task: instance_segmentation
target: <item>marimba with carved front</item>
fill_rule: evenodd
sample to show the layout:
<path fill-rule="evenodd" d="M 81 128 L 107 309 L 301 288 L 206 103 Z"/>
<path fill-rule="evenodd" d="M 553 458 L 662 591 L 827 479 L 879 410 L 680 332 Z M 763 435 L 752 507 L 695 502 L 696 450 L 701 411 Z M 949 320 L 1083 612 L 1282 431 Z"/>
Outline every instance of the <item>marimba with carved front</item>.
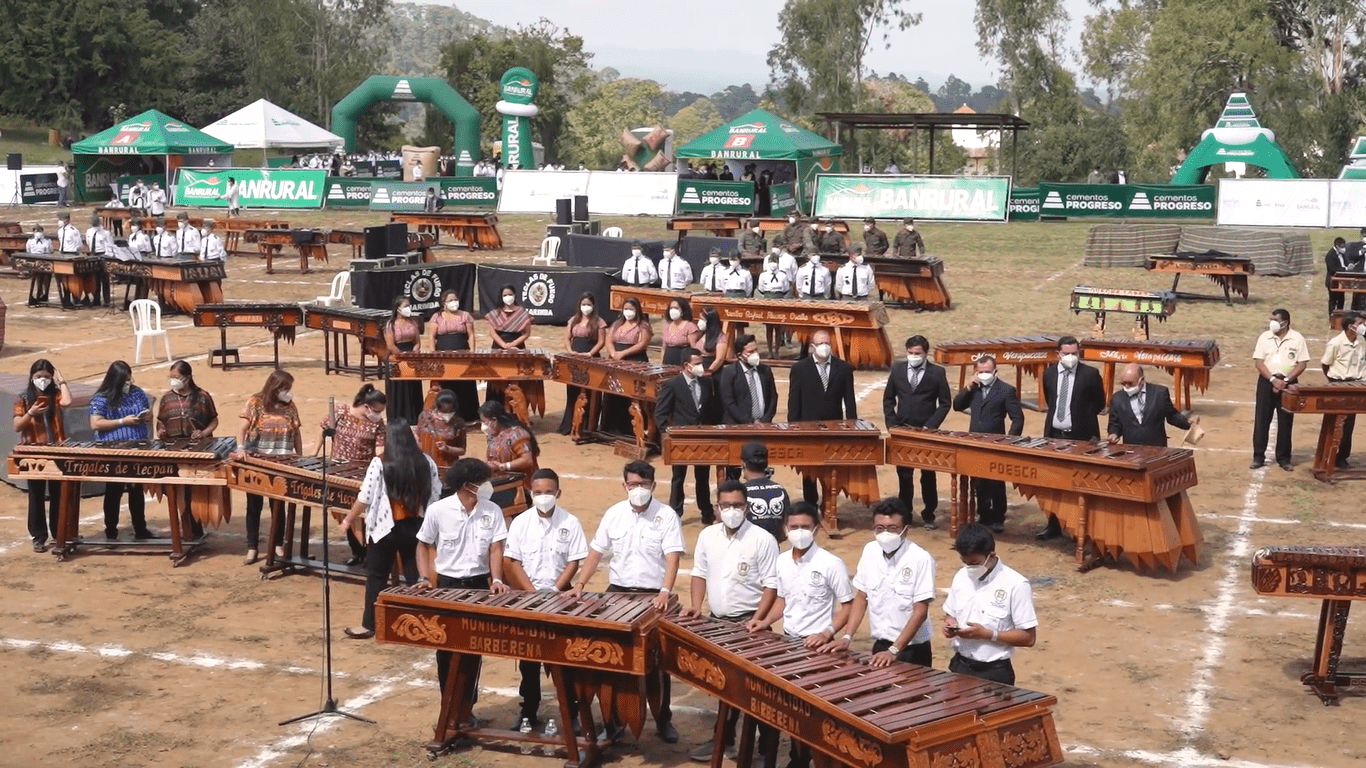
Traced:
<path fill-rule="evenodd" d="M 1281 407 L 1293 413 L 1308 414 L 1321 414 L 1323 417 L 1312 470 L 1315 477 L 1324 482 L 1353 479 L 1366 479 L 1366 469 L 1356 467 L 1336 468 L 1336 455 L 1344 433 L 1346 418 L 1366 412 L 1366 381 L 1351 382 L 1325 382 L 1321 384 L 1299 384 L 1290 386 L 1281 396 Z"/>
<path fill-rule="evenodd" d="M 1152 340 L 1148 341 L 1098 338 L 1080 339 L 1081 355 L 1083 360 L 1102 363 L 1104 367 L 1102 376 L 1107 402 L 1114 391 L 1114 384 L 1118 365 L 1133 363 L 1145 366 L 1161 368 L 1173 376 L 1173 395 L 1177 409 L 1188 410 L 1192 408 L 1191 386 L 1203 393 L 1208 387 L 1211 370 L 1220 361 L 1220 350 L 1215 340 Z"/>
<path fill-rule="evenodd" d="M 717 727 L 732 707 L 810 747 L 817 764 L 875 768 L 1033 768 L 1060 764 L 1064 758 L 1051 713 L 1056 697 L 1015 687 L 901 662 L 873 669 L 866 654 L 823 654 L 804 649 L 799 639 L 765 631 L 749 633 L 742 625 L 717 619 L 670 617 L 660 627 L 661 656 L 666 672 L 719 700 L 721 711 Z M 754 735 L 748 727 L 742 729 L 737 758 L 739 768 L 750 768 Z M 712 767 L 720 768 L 723 751 L 717 731 Z"/>
<path fill-rule="evenodd" d="M 816 331 L 823 330 L 830 332 L 834 354 L 857 369 L 886 369 L 892 364 L 892 352 L 885 328 L 889 321 L 885 305 L 880 302 L 849 302 L 818 300 L 742 298 L 728 298 L 714 294 L 696 294 L 690 299 L 694 317 L 707 308 L 714 309 L 722 323 L 722 332 L 729 339 L 734 339 L 735 325 L 754 323 L 779 326 L 788 330 L 804 346 Z"/>
<path fill-rule="evenodd" d="M 105 258 L 105 269 L 110 277 L 121 277 L 127 279 L 131 288 L 135 286 L 134 299 L 144 299 L 154 294 L 163 308 L 190 314 L 202 303 L 219 303 L 223 301 L 222 282 L 226 277 L 225 263 L 219 260 L 203 261 L 187 258 L 125 261 Z M 125 310 L 129 302 L 125 293 Z"/>
<path fill-rule="evenodd" d="M 381 361 L 388 353 L 384 338 L 384 327 L 393 314 L 388 310 L 351 307 L 306 306 L 304 322 L 307 328 L 323 331 L 325 374 L 340 373 L 359 374 L 363 382 L 369 375 L 382 376 Z M 353 336 L 359 343 L 359 363 L 354 366 L 349 363 L 349 340 Z M 368 367 L 365 362 L 367 353 L 376 357 L 376 364 Z"/>
<path fill-rule="evenodd" d="M 304 310 L 300 304 L 248 302 L 201 303 L 192 314 L 195 327 L 216 327 L 220 329 L 220 346 L 209 351 L 210 366 L 220 365 L 225 371 L 231 368 L 270 365 L 279 369 L 279 343 L 282 338 L 293 344 L 297 327 L 304 324 Z M 241 362 L 238 348 L 227 346 L 226 331 L 227 327 L 258 327 L 270 329 L 273 337 L 273 362 Z M 233 357 L 235 362 L 229 363 L 227 357 Z"/>
<path fill-rule="evenodd" d="M 884 456 L 882 433 L 876 425 L 867 421 L 810 422 L 674 427 L 665 432 L 662 439 L 662 460 L 667 465 L 741 466 L 741 449 L 747 442 L 758 441 L 768 448 L 770 465 L 793 466 L 803 477 L 817 481 L 824 487 L 822 515 L 827 531 L 838 531 L 836 515 L 837 493 L 841 492 L 867 506 L 880 498 L 877 480 L 877 468 Z"/>
<path fill-rule="evenodd" d="M 555 381 L 580 388 L 580 393 L 574 403 L 567 403 L 565 408 L 572 408 L 573 425 L 570 436 L 577 443 L 595 441 L 615 444 L 619 450 L 635 458 L 646 458 L 652 445 L 658 445 L 658 428 L 653 417 L 660 385 L 681 371 L 680 367 L 636 361 L 624 361 L 567 354 L 558 354 L 553 357 L 552 376 Z M 603 395 L 614 395 L 626 398 L 632 425 L 632 435 L 620 435 L 599 429 L 602 413 Z"/>
<path fill-rule="evenodd" d="M 388 368 L 388 378 L 395 380 L 425 380 L 431 382 L 423 406 L 431 409 L 444 381 L 484 381 L 503 388 L 507 409 L 527 425 L 531 411 L 544 416 L 546 406 L 544 384 L 551 376 L 551 359 L 542 349 L 491 349 L 486 350 L 415 352 L 401 353 L 391 359 Z"/>
<path fill-rule="evenodd" d="M 10 256 L 10 263 L 13 268 L 30 277 L 30 290 L 28 305 L 32 307 L 49 305 L 50 287 L 54 277 L 58 283 L 60 297 L 63 308 L 98 306 L 107 304 L 109 299 L 103 259 L 98 255 L 53 253 L 47 254 L 15 253 Z"/>
<path fill-rule="evenodd" d="M 1013 483 L 1024 496 L 1034 498 L 1043 512 L 1057 516 L 1064 530 L 1077 539 L 1076 558 L 1083 571 L 1097 566 L 1103 558 L 1124 557 L 1135 566 L 1151 569 L 1161 566 L 1175 573 L 1182 555 L 1197 564 L 1203 540 L 1187 491 L 1198 483 L 1193 452 L 1187 449 L 1126 445 L 898 427 L 890 429 L 886 444 L 886 464 L 945 472 L 956 477 L 951 486 L 951 536 L 973 519 L 968 478 L 996 480 Z M 1086 560 L 1086 544 L 1092 544 L 1093 560 Z"/>
<path fill-rule="evenodd" d="M 909 305 L 933 311 L 943 311 L 951 309 L 951 298 L 943 279 L 944 263 L 941 258 L 932 256 L 908 259 L 864 255 L 864 263 L 872 268 L 876 285 L 885 298 L 890 297 L 902 305 Z"/>
<path fill-rule="evenodd" d="M 290 230 L 289 222 L 283 220 L 267 219 L 254 219 L 238 217 L 230 217 L 217 222 L 217 228 L 224 235 L 225 249 L 228 253 L 239 253 L 242 240 L 242 234 L 249 230 Z"/>
<path fill-rule="evenodd" d="M 1190 254 L 1157 254 L 1146 256 L 1145 268 L 1156 272 L 1173 274 L 1171 292 L 1183 298 L 1206 299 L 1220 297 L 1194 293 L 1177 293 L 1177 286 L 1182 274 L 1189 273 L 1203 275 L 1221 287 L 1226 304 L 1231 304 L 1231 293 L 1237 293 L 1247 301 L 1249 297 L 1248 277 L 1256 272 L 1251 257 L 1227 255 L 1208 257 Z"/>
<path fill-rule="evenodd" d="M 660 666 L 657 632 L 661 612 L 652 605 L 653 596 L 624 593 L 586 594 L 577 599 L 558 592 L 511 592 L 497 595 L 481 590 L 453 589 L 420 590 L 408 587 L 382 591 L 375 604 L 376 641 L 453 652 L 454 658 L 429 750 L 435 755 L 445 751 L 459 738 L 538 743 L 565 747 L 569 766 L 583 767 L 597 762 L 602 754 L 590 702 L 597 696 L 604 721 L 625 724 L 638 737 L 644 726 L 647 700 L 656 711 L 660 703 L 660 690 L 647 688 L 647 677 Z M 470 726 L 473 702 L 467 681 L 478 678 L 481 655 L 545 663 L 556 688 L 562 725 L 560 738 Z M 575 736 L 570 725 L 576 713 L 582 738 Z M 575 714 L 570 708 L 571 697 L 580 702 Z"/>
<path fill-rule="evenodd" d="M 475 211 L 471 212 L 392 212 L 390 222 L 400 222 L 418 226 L 418 232 L 431 232 L 438 243 L 442 233 L 450 235 L 453 240 L 464 242 L 471 251 L 477 248 L 482 250 L 501 249 L 503 244 L 497 228 L 498 219 L 496 213 Z"/>
<path fill-rule="evenodd" d="M 266 274 L 273 274 L 273 260 L 286 247 L 293 247 L 299 255 L 300 274 L 310 274 L 309 258 L 327 263 L 327 237 L 324 231 L 316 229 L 249 229 L 242 232 L 242 242 L 257 244 L 260 254 L 266 261 Z"/>
<path fill-rule="evenodd" d="M 1096 320 L 1094 332 L 1097 337 L 1104 335 L 1107 314 L 1115 312 L 1136 315 L 1134 337 L 1142 341 L 1150 338 L 1149 319 L 1153 317 L 1163 321 L 1175 312 L 1177 295 L 1168 291 L 1147 291 L 1077 286 L 1071 291 L 1070 306 L 1074 313 L 1093 312 Z"/>
<path fill-rule="evenodd" d="M 1034 335 L 1028 336 L 949 341 L 938 343 L 933 352 L 934 361 L 941 365 L 959 365 L 959 390 L 966 386 L 968 372 L 983 355 L 991 355 L 999 366 L 1008 364 L 1015 367 L 1015 387 L 1021 398 L 1023 405 L 1039 411 L 1046 410 L 1042 373 L 1045 368 L 1058 362 L 1057 343 L 1060 337 L 1055 335 Z M 1022 384 L 1025 372 L 1036 379 L 1037 385 L 1037 401 L 1025 403 Z"/>

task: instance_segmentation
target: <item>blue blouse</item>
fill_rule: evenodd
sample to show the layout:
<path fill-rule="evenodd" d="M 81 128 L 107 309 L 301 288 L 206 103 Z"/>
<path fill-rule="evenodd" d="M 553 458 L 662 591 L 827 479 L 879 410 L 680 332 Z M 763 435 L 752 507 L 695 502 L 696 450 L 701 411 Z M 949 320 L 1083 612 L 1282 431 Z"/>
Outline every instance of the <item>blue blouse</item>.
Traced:
<path fill-rule="evenodd" d="M 97 394 L 90 399 L 90 412 L 92 416 L 98 416 L 107 420 L 116 421 L 129 416 L 136 416 L 144 410 L 150 409 L 150 403 L 144 391 L 134 385 L 129 392 L 124 395 L 117 409 L 111 409 L 105 394 Z M 133 425 L 121 425 L 111 430 L 95 431 L 95 440 L 100 441 L 123 440 L 144 440 L 150 438 L 149 425 L 145 422 L 139 422 Z"/>

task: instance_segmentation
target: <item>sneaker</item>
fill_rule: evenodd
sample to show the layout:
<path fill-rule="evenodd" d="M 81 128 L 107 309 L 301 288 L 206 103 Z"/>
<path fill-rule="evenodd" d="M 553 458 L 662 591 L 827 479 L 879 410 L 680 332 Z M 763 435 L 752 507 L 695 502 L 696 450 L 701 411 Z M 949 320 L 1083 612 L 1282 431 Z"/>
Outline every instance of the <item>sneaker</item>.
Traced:
<path fill-rule="evenodd" d="M 700 745 L 689 752 L 689 758 L 694 761 L 699 762 L 710 762 L 713 755 L 713 743 L 709 740 Z"/>
<path fill-rule="evenodd" d="M 39 553 L 46 551 L 47 547 L 46 541 L 33 540 L 32 545 L 33 551 Z"/>

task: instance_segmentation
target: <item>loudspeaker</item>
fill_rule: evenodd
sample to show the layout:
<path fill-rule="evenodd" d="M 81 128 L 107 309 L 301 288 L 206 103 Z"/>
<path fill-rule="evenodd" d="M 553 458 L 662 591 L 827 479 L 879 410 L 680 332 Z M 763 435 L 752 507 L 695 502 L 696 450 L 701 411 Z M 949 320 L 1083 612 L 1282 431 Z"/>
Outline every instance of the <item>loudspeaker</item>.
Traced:
<path fill-rule="evenodd" d="M 23 161 L 21 153 L 9 153 L 7 156 L 7 170 L 14 171 L 19 171 L 23 170 Z"/>
<path fill-rule="evenodd" d="M 408 227 L 407 223 L 401 222 L 387 224 L 387 255 L 406 255 L 408 252 Z"/>
<path fill-rule="evenodd" d="M 387 255 L 388 233 L 386 225 L 365 227 L 364 249 L 363 253 L 366 259 L 380 259 Z"/>
<path fill-rule="evenodd" d="M 547 225 L 547 236 L 552 236 L 559 237 L 563 239 L 573 232 L 573 225 L 569 224 L 562 225 L 558 224 Z"/>
<path fill-rule="evenodd" d="M 588 197 L 585 195 L 576 195 L 573 199 L 573 220 L 576 222 L 585 222 L 589 221 Z"/>
<path fill-rule="evenodd" d="M 572 222 L 571 213 L 571 209 L 573 201 L 569 198 L 560 198 L 556 200 L 556 217 L 555 224 L 561 226 L 569 226 Z"/>

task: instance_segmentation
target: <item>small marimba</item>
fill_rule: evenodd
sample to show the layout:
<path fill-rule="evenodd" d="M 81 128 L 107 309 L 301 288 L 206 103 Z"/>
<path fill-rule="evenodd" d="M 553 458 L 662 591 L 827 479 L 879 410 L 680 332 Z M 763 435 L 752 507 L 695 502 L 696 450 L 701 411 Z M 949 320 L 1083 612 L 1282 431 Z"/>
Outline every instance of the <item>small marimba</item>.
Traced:
<path fill-rule="evenodd" d="M 1366 413 L 1366 382 L 1327 382 L 1312 385 L 1302 384 L 1291 385 L 1281 396 L 1281 407 L 1293 413 L 1310 414 L 1321 414 L 1323 417 L 1312 470 L 1315 477 L 1321 481 L 1333 483 L 1339 480 L 1366 479 L 1366 469 L 1357 467 L 1341 468 L 1335 466 L 1337 452 L 1343 436 L 1346 419 L 1350 416 Z"/>
<path fill-rule="evenodd" d="M 154 293 L 160 305 L 165 309 L 190 314 L 201 304 L 223 302 L 222 282 L 226 277 L 226 267 L 223 261 L 201 261 L 189 258 L 136 260 L 128 261 L 106 258 L 104 267 L 109 277 L 127 278 L 129 288 L 133 289 L 133 299 L 145 299 Z M 130 302 L 126 289 L 124 301 L 125 310 Z"/>
<path fill-rule="evenodd" d="M 1153 271 L 1173 274 L 1171 292 L 1176 295 L 1178 282 L 1184 273 L 1203 275 L 1221 287 L 1226 304 L 1231 305 L 1231 292 L 1242 296 L 1246 302 L 1249 296 L 1248 277 L 1256 272 L 1251 257 L 1226 255 L 1209 257 L 1189 254 L 1158 254 L 1146 256 L 1145 268 Z M 1188 292 L 1177 294 L 1180 298 L 1201 299 L 1216 299 L 1220 297 Z"/>
<path fill-rule="evenodd" d="M 690 299 L 694 317 L 707 308 L 715 310 L 722 324 L 722 333 L 733 342 L 736 324 L 761 323 L 786 328 L 803 346 L 818 329 L 831 332 L 834 354 L 857 369 L 886 369 L 892 364 L 892 352 L 885 328 L 889 321 L 885 305 L 880 302 L 854 302 L 788 299 L 728 298 L 715 294 L 696 294 Z"/>
<path fill-rule="evenodd" d="M 1104 367 L 1102 376 L 1107 402 L 1114 390 L 1117 365 L 1133 363 L 1161 368 L 1174 377 L 1173 396 L 1179 409 L 1188 410 L 1192 408 L 1191 386 L 1203 393 L 1207 390 L 1212 369 L 1220 360 L 1220 352 L 1217 342 L 1212 340 L 1160 340 L 1148 341 L 1096 338 L 1080 339 L 1081 359 L 1102 363 Z"/>
<path fill-rule="evenodd" d="M 0 276 L 7 277 L 19 277 L 23 275 L 12 268 L 11 257 L 16 254 L 25 254 L 29 235 L 19 234 L 0 234 L 0 266 L 8 267 Z"/>
<path fill-rule="evenodd" d="M 1015 367 L 1015 387 L 1022 400 L 1022 405 L 1037 411 L 1046 411 L 1042 372 L 1045 368 L 1058 362 L 1057 343 L 1060 337 L 1055 335 L 1033 335 L 1028 336 L 949 341 L 938 343 L 933 352 L 934 361 L 941 365 L 959 365 L 959 391 L 966 386 L 968 372 L 983 355 L 991 355 L 999 366 L 1008 364 Z M 1023 376 L 1026 372 L 1037 381 L 1037 400 L 1033 402 L 1023 401 Z"/>
<path fill-rule="evenodd" d="M 266 274 L 273 274 L 273 259 L 286 247 L 292 247 L 298 252 L 300 263 L 300 274 L 308 274 L 311 270 L 309 263 L 310 258 L 324 262 L 328 261 L 326 232 L 315 229 L 247 229 L 241 235 L 243 242 L 257 244 L 262 257 L 266 259 Z"/>
<path fill-rule="evenodd" d="M 388 354 L 384 336 L 384 327 L 392 315 L 390 310 L 347 307 L 306 306 L 304 324 L 309 328 L 323 331 L 325 374 L 359 374 L 363 382 L 371 375 L 382 376 L 382 367 L 379 362 Z M 352 336 L 358 340 L 360 357 L 358 365 L 349 364 L 349 340 Z M 367 366 L 365 360 L 367 353 L 376 357 L 376 365 Z"/>
<path fill-rule="evenodd" d="M 450 235 L 452 239 L 466 243 L 468 250 L 482 250 L 501 249 L 503 244 L 497 228 L 498 219 L 494 212 L 391 212 L 390 221 L 416 225 L 419 232 L 431 233 L 437 243 L 443 233 Z"/>
<path fill-rule="evenodd" d="M 1366 546 L 1281 546 L 1259 549 L 1251 558 L 1251 578 L 1254 589 L 1258 595 L 1322 599 L 1312 671 L 1301 676 L 1301 682 L 1310 687 L 1325 705 L 1338 703 L 1339 688 L 1366 687 L 1366 674 L 1339 672 L 1339 666 L 1351 601 L 1366 600 Z"/>
<path fill-rule="evenodd" d="M 529 424 L 530 412 L 545 415 L 545 399 L 544 382 L 551 377 L 551 358 L 541 349 L 484 350 L 415 352 L 401 353 L 391 359 L 387 370 L 389 378 L 395 380 L 425 380 L 431 382 L 423 407 L 432 407 L 443 381 L 484 381 L 503 387 L 505 403 L 509 411 L 525 424 Z"/>
<path fill-rule="evenodd" d="M 63 309 L 107 305 L 109 301 L 109 293 L 103 258 L 92 254 L 65 254 L 59 253 L 45 254 L 15 253 L 10 256 L 10 265 L 22 273 L 27 273 L 30 278 L 29 307 L 49 306 L 50 288 L 53 278 L 57 278 L 61 304 Z"/>
<path fill-rule="evenodd" d="M 253 219 L 237 217 L 231 217 L 220 220 L 217 224 L 219 231 L 223 233 L 225 241 L 225 250 L 229 253 L 239 253 L 243 233 L 249 230 L 286 230 L 290 228 L 287 221 L 270 219 Z"/>
<path fill-rule="evenodd" d="M 945 265 L 941 258 L 932 256 L 908 259 L 872 256 L 864 256 L 864 263 L 872 268 L 876 285 L 885 298 L 890 297 L 903 306 L 911 306 L 933 311 L 945 311 L 951 309 L 951 298 L 943 279 Z"/>
<path fill-rule="evenodd" d="M 304 310 L 300 305 L 283 303 L 228 302 L 199 304 L 192 313 L 195 327 L 216 327 L 220 329 L 220 347 L 209 350 L 210 367 L 218 366 L 226 370 L 234 368 L 270 365 L 279 369 L 279 343 L 282 338 L 293 344 L 297 327 L 304 324 Z M 269 362 L 241 362 L 238 348 L 227 346 L 226 331 L 228 327 L 261 327 L 270 329 L 273 337 L 273 360 Z M 233 363 L 228 362 L 229 357 L 235 358 Z"/>
<path fill-rule="evenodd" d="M 654 416 L 659 387 L 670 378 L 680 372 L 680 367 L 645 362 L 616 360 L 558 353 L 553 359 L 552 377 L 555 381 L 580 388 L 578 399 L 565 407 L 572 408 L 573 425 L 570 436 L 577 443 L 597 441 L 616 445 L 619 452 L 634 458 L 646 458 L 652 445 L 658 445 L 658 429 Z M 632 434 L 628 437 L 599 429 L 603 395 L 616 395 L 629 400 L 628 410 L 632 423 Z"/>
<path fill-rule="evenodd" d="M 1070 307 L 1077 315 L 1084 311 L 1095 313 L 1096 322 L 1094 333 L 1098 336 L 1104 335 L 1107 314 L 1112 312 L 1132 314 L 1136 316 L 1135 339 L 1145 340 L 1149 338 L 1149 319 L 1155 317 L 1162 322 L 1175 311 L 1177 295 L 1168 291 L 1147 291 L 1076 286 L 1071 293 Z"/>

